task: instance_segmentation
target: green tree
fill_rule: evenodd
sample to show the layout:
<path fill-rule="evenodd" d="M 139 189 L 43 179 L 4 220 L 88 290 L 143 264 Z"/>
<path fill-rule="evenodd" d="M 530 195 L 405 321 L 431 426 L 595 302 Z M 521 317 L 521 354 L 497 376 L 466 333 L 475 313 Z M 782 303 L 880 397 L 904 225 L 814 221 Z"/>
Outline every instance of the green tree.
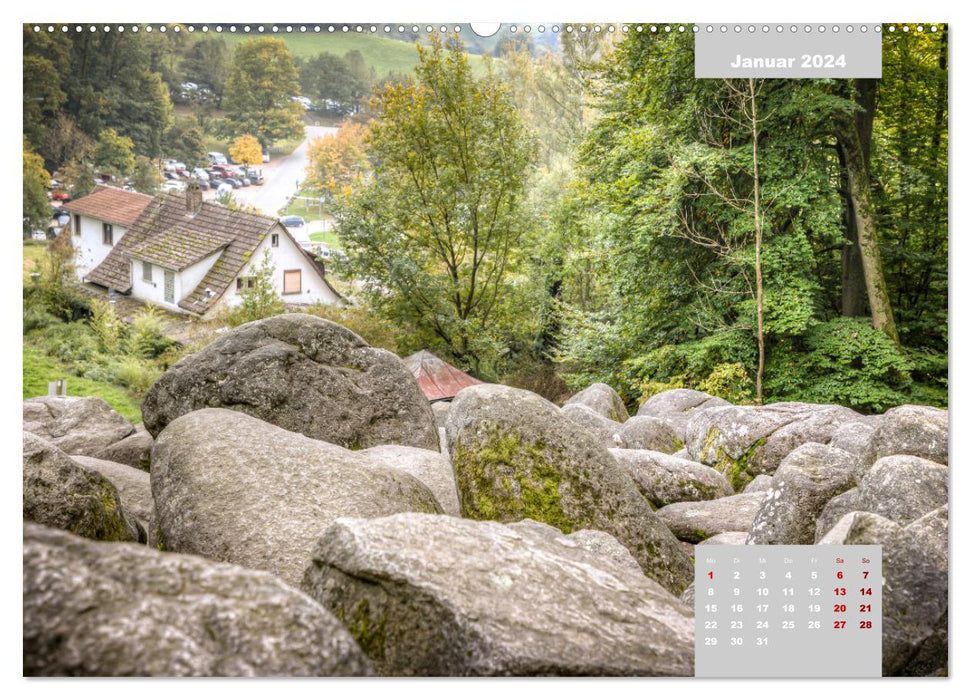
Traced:
<path fill-rule="evenodd" d="M 253 284 L 245 286 L 240 295 L 242 300 L 228 312 L 226 319 L 227 325 L 234 326 L 280 314 L 284 312 L 284 305 L 273 283 L 275 272 L 275 267 L 268 250 L 264 250 L 263 258 L 258 265 L 252 268 L 250 274 Z"/>
<path fill-rule="evenodd" d="M 134 143 L 130 138 L 120 135 L 111 127 L 100 132 L 93 154 L 93 162 L 96 168 L 110 172 L 115 175 L 126 176 L 135 168 Z"/>
<path fill-rule="evenodd" d="M 229 151 L 230 155 L 235 162 L 245 165 L 250 166 L 258 164 L 262 162 L 262 150 L 259 142 L 257 138 L 249 134 L 245 134 L 238 137 L 234 143 L 230 146 Z"/>
<path fill-rule="evenodd" d="M 225 41 L 219 37 L 206 37 L 196 40 L 183 60 L 181 68 L 186 78 L 211 90 L 219 103 L 222 99 L 230 66 L 230 54 Z"/>
<path fill-rule="evenodd" d="M 208 163 L 205 135 L 202 129 L 194 118 L 188 117 L 182 117 L 176 119 L 166 132 L 163 141 L 166 156 L 185 163 L 188 168 L 200 167 Z"/>
<path fill-rule="evenodd" d="M 54 128 L 57 116 L 67 97 L 62 88 L 62 82 L 69 67 L 69 39 L 60 33 L 36 32 L 27 24 L 23 28 L 23 126 L 24 134 L 34 148 L 39 148 L 49 133 Z"/>
<path fill-rule="evenodd" d="M 139 192 L 153 195 L 157 193 L 162 180 L 158 166 L 145 156 L 136 156 L 135 161 L 135 166 L 131 176 L 133 186 Z"/>
<path fill-rule="evenodd" d="M 244 41 L 236 48 L 231 68 L 226 83 L 223 105 L 226 110 L 226 125 L 233 138 L 247 133 L 255 135 L 265 148 L 281 140 L 298 137 L 303 133 L 302 106 L 290 100 L 299 90 L 298 74 L 292 55 L 283 40 L 266 37 Z"/>
<path fill-rule="evenodd" d="M 386 86 L 374 97 L 377 119 L 371 125 L 367 143 L 372 160 L 378 164 L 373 179 L 339 200 L 337 219 L 352 271 L 368 282 L 367 293 L 375 305 L 391 317 L 412 324 L 449 353 L 480 373 L 483 360 L 494 360 L 509 340 L 503 333 L 520 324 L 503 322 L 503 317 L 519 300 L 513 277 L 526 224 L 522 205 L 526 173 L 535 149 L 518 118 L 505 87 L 491 71 L 481 78 L 473 76 L 460 40 L 451 37 L 446 44 L 434 38 L 430 48 L 419 47 L 419 61 L 414 82 Z"/>
<path fill-rule="evenodd" d="M 323 103 L 327 111 L 340 115 L 348 114 L 357 110 L 361 99 L 366 95 L 370 88 L 370 82 L 362 79 L 354 73 L 346 60 L 329 53 L 325 52 L 300 63 L 300 82 L 302 94 L 317 102 Z"/>
<path fill-rule="evenodd" d="M 27 140 L 25 136 L 23 154 L 23 231 L 25 236 L 35 230 L 46 230 L 52 214 L 51 207 L 46 194 L 46 190 L 50 180 L 50 174 L 44 169 L 43 160 L 39 155 L 29 150 Z"/>

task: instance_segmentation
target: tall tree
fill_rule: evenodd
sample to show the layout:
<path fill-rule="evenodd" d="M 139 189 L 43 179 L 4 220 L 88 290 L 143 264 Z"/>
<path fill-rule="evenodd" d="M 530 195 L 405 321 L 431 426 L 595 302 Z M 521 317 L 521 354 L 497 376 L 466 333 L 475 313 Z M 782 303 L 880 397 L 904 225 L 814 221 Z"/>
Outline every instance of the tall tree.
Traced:
<path fill-rule="evenodd" d="M 263 147 L 268 147 L 281 140 L 295 138 L 303 133 L 302 106 L 289 99 L 299 93 L 298 73 L 291 53 L 284 40 L 266 37 L 244 41 L 237 46 L 226 83 L 223 105 L 226 110 L 226 123 L 233 137 L 248 134 L 256 135 Z"/>
<path fill-rule="evenodd" d="M 30 150 L 26 138 L 24 138 L 23 159 L 23 231 L 25 236 L 35 230 L 45 230 L 51 217 L 51 206 L 46 195 L 46 189 L 50 179 L 49 173 L 44 169 L 43 160 L 40 156 Z"/>
<path fill-rule="evenodd" d="M 197 120 L 191 117 L 181 117 L 176 119 L 172 125 L 165 133 L 163 142 L 165 149 L 166 156 L 185 163 L 189 168 L 200 167 L 208 163 L 205 135 Z"/>
<path fill-rule="evenodd" d="M 415 325 L 477 373 L 483 370 L 482 362 L 496 356 L 502 304 L 509 302 L 511 273 L 518 259 L 524 227 L 522 204 L 526 172 L 534 149 L 515 112 L 505 87 L 491 72 L 480 78 L 473 76 L 460 40 L 451 37 L 446 44 L 435 38 L 430 48 L 420 48 L 414 83 L 388 85 L 375 96 L 377 118 L 367 140 L 370 157 L 376 165 L 373 177 L 339 202 L 337 218 L 351 268 L 360 279 L 371 280 L 367 290 L 372 301 L 386 313 Z"/>
<path fill-rule="evenodd" d="M 196 40 L 189 49 L 181 65 L 181 69 L 186 79 L 197 83 L 211 90 L 217 98 L 217 102 L 222 100 L 224 90 L 230 67 L 230 53 L 225 41 L 220 37 L 207 36 Z"/>
<path fill-rule="evenodd" d="M 96 144 L 93 155 L 93 163 L 98 168 L 120 176 L 127 176 L 135 168 L 134 144 L 131 138 L 119 135 L 114 129 L 109 128 L 102 131 Z"/>

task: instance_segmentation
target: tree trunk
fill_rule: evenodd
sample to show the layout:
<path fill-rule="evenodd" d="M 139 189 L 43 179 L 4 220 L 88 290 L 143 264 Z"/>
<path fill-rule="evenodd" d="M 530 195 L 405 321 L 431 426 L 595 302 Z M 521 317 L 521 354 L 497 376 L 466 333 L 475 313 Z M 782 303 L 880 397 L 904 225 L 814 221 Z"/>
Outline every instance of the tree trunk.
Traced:
<path fill-rule="evenodd" d="M 852 120 L 845 120 L 838 128 L 838 138 L 845 165 L 850 200 L 852 205 L 864 277 L 873 326 L 884 333 L 899 345 L 899 341 L 884 275 L 876 232 L 876 226 L 869 181 L 869 172 L 866 166 L 865 153 L 857 126 Z"/>
<path fill-rule="evenodd" d="M 840 164 L 843 170 L 844 196 L 847 214 L 846 231 L 848 242 L 842 252 L 842 297 L 841 312 L 843 316 L 866 316 L 867 291 L 857 228 L 855 208 L 850 192 L 845 160 L 840 150 Z M 865 171 L 869 174 L 870 154 L 876 99 L 876 79 L 858 79 L 854 81 L 856 103 L 862 108 L 855 114 L 854 122 L 860 141 Z"/>

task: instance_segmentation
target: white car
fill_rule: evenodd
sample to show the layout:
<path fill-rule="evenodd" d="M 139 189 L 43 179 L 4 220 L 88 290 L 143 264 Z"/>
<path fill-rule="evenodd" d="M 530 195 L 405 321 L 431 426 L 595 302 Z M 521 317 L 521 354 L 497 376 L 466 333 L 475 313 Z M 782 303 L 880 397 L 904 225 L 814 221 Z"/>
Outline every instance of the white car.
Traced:
<path fill-rule="evenodd" d="M 232 195 L 233 191 L 233 187 L 227 183 L 221 183 L 216 190 L 216 196 L 219 197 L 223 196 L 227 194 Z"/>
<path fill-rule="evenodd" d="M 209 160 L 212 165 L 228 165 L 228 161 L 225 155 L 219 152 L 209 152 L 208 155 Z"/>
<path fill-rule="evenodd" d="M 185 182 L 178 180 L 168 180 L 162 185 L 161 190 L 164 192 L 181 192 L 185 190 L 186 186 Z"/>
<path fill-rule="evenodd" d="M 183 163 L 176 160 L 169 159 L 164 161 L 163 164 L 165 170 L 171 172 L 177 171 L 181 171 L 186 169 L 186 165 Z"/>
<path fill-rule="evenodd" d="M 192 175 L 197 178 L 208 182 L 210 179 L 209 174 L 202 168 L 194 168 L 192 171 Z"/>

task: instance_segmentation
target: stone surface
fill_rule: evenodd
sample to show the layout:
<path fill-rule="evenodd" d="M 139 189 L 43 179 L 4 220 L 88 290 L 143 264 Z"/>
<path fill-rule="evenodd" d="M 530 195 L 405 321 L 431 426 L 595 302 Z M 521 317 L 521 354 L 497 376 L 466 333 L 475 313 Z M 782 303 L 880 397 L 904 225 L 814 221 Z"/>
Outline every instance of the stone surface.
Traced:
<path fill-rule="evenodd" d="M 685 589 L 685 590 L 680 597 L 680 602 L 692 609 L 694 608 L 695 598 L 695 587 L 693 582 L 689 587 Z"/>
<path fill-rule="evenodd" d="M 710 467 L 695 462 L 659 452 L 648 450 L 611 449 L 610 453 L 625 470 L 630 474 L 642 495 L 656 507 L 662 507 L 674 502 L 710 500 L 732 495 L 732 490 L 725 477 Z"/>
<path fill-rule="evenodd" d="M 661 419 L 645 416 L 636 416 L 621 425 L 617 441 L 619 448 L 631 449 L 652 450 L 672 454 L 684 448 L 684 443 L 678 437 L 673 428 Z"/>
<path fill-rule="evenodd" d="M 479 385 L 463 389 L 454 400 L 446 428 L 450 453 L 457 478 L 463 517 L 512 523 L 529 517 L 568 532 L 581 529 L 603 530 L 617 538 L 638 561 L 646 575 L 679 594 L 694 576 L 690 559 L 680 548 L 679 544 L 655 514 L 630 477 L 595 437 L 565 417 L 559 408 L 531 392 L 498 385 Z"/>
<path fill-rule="evenodd" d="M 765 494 L 747 494 L 743 493 L 708 501 L 673 503 L 658 510 L 656 514 L 679 540 L 695 543 L 700 542 L 720 533 L 745 531 L 749 530 Z"/>
<path fill-rule="evenodd" d="M 728 401 L 697 390 L 687 389 L 675 389 L 659 393 L 652 396 L 640 406 L 637 415 L 657 418 L 662 420 L 668 424 L 682 442 L 686 442 L 687 428 L 688 422 L 694 413 L 709 408 L 730 405 Z"/>
<path fill-rule="evenodd" d="M 873 464 L 882 457 L 894 455 L 910 455 L 924 458 L 944 465 L 948 465 L 948 411 L 925 406 L 904 405 L 889 410 L 883 415 L 880 423 L 873 435 L 867 453 L 867 464 Z"/>
<path fill-rule="evenodd" d="M 771 488 L 763 500 L 749 532 L 748 544 L 814 544 L 817 520 L 829 500 L 853 487 L 858 461 L 856 457 L 839 449 L 816 443 L 806 443 L 793 450 L 774 473 Z"/>
<path fill-rule="evenodd" d="M 860 480 L 857 509 L 879 514 L 901 524 L 917 518 L 948 503 L 948 469 L 941 464 L 917 457 L 898 455 L 883 458 L 876 462 Z"/>
<path fill-rule="evenodd" d="M 169 551 L 195 554 L 277 574 L 287 583 L 298 584 L 308 563 L 312 547 L 322 532 L 339 516 L 377 517 L 407 510 L 440 512 L 440 507 L 430 490 L 409 474 L 370 463 L 361 453 L 293 433 L 238 412 L 222 409 L 202 409 L 176 419 L 157 437 L 153 455 L 151 482 L 161 547 Z"/>
<path fill-rule="evenodd" d="M 51 443 L 68 454 L 96 455 L 109 446 L 131 435 L 135 430 L 133 424 L 115 411 L 103 399 L 92 397 L 54 397 L 47 396 L 29 399 L 23 402 L 23 429 Z"/>
<path fill-rule="evenodd" d="M 842 544 L 879 544 L 883 546 L 883 672 L 885 676 L 927 675 L 947 672 L 948 665 L 947 636 L 948 608 L 948 508 L 944 505 L 903 527 L 881 516 L 870 513 L 855 513 L 844 517 L 852 520 Z"/>
<path fill-rule="evenodd" d="M 269 575 L 190 556 L 160 553 L 139 545 L 93 542 L 31 523 L 24 523 L 23 568 L 23 673 L 28 676 L 276 676 L 362 675 L 370 668 L 353 639 L 334 617 L 306 596 Z"/>
<path fill-rule="evenodd" d="M 745 545 L 748 537 L 748 532 L 723 532 L 697 543 L 700 545 Z"/>
<path fill-rule="evenodd" d="M 745 486 L 743 493 L 765 493 L 771 489 L 772 479 L 771 475 L 760 474 Z"/>
<path fill-rule="evenodd" d="M 571 397 L 564 403 L 564 407 L 571 405 L 582 405 L 591 409 L 600 415 L 614 422 L 623 423 L 630 417 L 623 401 L 614 389 L 605 383 L 596 383 Z"/>
<path fill-rule="evenodd" d="M 368 464 L 399 470 L 416 478 L 432 492 L 445 514 L 459 516 L 460 509 L 455 477 L 452 467 L 447 455 L 437 452 L 411 447 L 395 445 L 385 445 L 369 448 L 358 453 Z"/>
<path fill-rule="evenodd" d="M 433 412 L 436 427 L 443 428 L 446 422 L 451 403 L 450 401 L 437 401 L 430 404 Z"/>
<path fill-rule="evenodd" d="M 72 461 L 89 471 L 96 472 L 109 481 L 117 490 L 120 496 L 122 506 L 137 519 L 143 530 L 147 533 L 154 514 L 154 501 L 152 496 L 149 472 L 127 465 L 84 456 L 73 456 Z"/>
<path fill-rule="evenodd" d="M 858 510 L 858 488 L 852 488 L 832 498 L 825 505 L 816 522 L 815 539 L 817 543 L 847 514 Z"/>
<path fill-rule="evenodd" d="M 869 449 L 873 436 L 879 425 L 880 420 L 859 420 L 845 423 L 837 427 L 832 434 L 829 445 L 859 456 L 864 457 Z M 873 416 L 872 418 L 882 419 L 882 416 Z"/>
<path fill-rule="evenodd" d="M 804 412 L 799 419 L 780 427 L 769 435 L 762 449 L 755 453 L 749 467 L 754 473 L 773 474 L 789 454 L 799 446 L 810 443 L 828 444 L 837 430 L 848 422 L 857 421 L 863 416 L 847 408 L 835 405 L 793 404 L 802 407 Z"/>
<path fill-rule="evenodd" d="M 597 530 L 579 530 L 564 536 L 557 531 L 560 543 L 565 545 L 569 542 L 573 542 L 580 547 L 588 551 L 599 555 L 608 557 L 623 567 L 635 573 L 639 576 L 644 576 L 640 566 L 630 553 L 628 549 L 609 533 Z"/>
<path fill-rule="evenodd" d="M 92 539 L 108 541 L 145 541 L 144 533 L 140 533 L 135 518 L 125 509 L 118 491 L 109 480 L 82 467 L 51 443 L 25 431 L 23 437 L 23 518 Z"/>
<path fill-rule="evenodd" d="M 147 473 L 150 469 L 151 450 L 155 441 L 143 425 L 137 425 L 133 433 L 95 453 L 93 457 L 104 460 L 123 464 L 143 470 Z"/>
<path fill-rule="evenodd" d="M 587 406 L 580 404 L 571 404 L 563 406 L 562 413 L 573 422 L 589 431 L 605 446 L 609 448 L 615 447 L 619 442 L 619 436 L 622 426 L 621 424 L 603 416 Z"/>
<path fill-rule="evenodd" d="M 387 351 L 373 348 L 352 332 L 325 319 L 303 314 L 284 314 L 232 328 L 207 347 L 178 361 L 149 389 L 142 408 L 146 428 L 155 436 L 177 417 L 201 408 L 214 407 L 233 409 L 309 437 L 354 449 L 384 444 L 402 444 L 434 450 L 439 447 L 433 414 L 414 377 L 398 357 Z"/>
<path fill-rule="evenodd" d="M 601 554 L 592 553 L 565 538 L 552 537 L 543 529 L 420 514 L 403 514 L 377 519 L 339 519 L 320 539 L 303 583 L 304 590 L 343 620 L 382 675 L 638 675 L 684 676 L 693 674 L 693 618 L 690 610 L 655 582 Z"/>

